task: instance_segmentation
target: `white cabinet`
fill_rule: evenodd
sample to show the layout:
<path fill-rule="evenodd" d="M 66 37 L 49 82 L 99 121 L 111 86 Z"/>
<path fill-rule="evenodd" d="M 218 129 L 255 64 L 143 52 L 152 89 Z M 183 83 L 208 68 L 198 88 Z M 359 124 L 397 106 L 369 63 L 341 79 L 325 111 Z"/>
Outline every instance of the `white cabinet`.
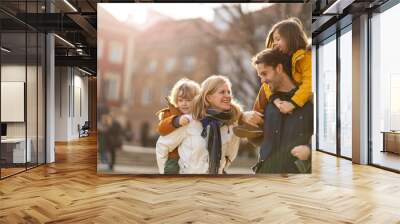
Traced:
<path fill-rule="evenodd" d="M 27 143 L 26 154 L 25 151 L 25 138 L 9 138 L 5 139 L 1 140 L 2 147 L 7 147 L 7 149 L 12 149 L 12 163 L 20 163 L 31 162 L 32 160 L 32 155 L 31 150 L 32 146 L 32 142 L 30 138 L 28 138 L 26 142 Z"/>

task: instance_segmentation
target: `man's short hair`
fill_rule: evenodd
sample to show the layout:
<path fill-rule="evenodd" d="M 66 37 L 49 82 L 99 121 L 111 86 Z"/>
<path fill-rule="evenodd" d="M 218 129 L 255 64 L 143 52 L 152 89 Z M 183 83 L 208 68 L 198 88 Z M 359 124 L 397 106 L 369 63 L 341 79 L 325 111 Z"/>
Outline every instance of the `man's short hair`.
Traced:
<path fill-rule="evenodd" d="M 254 67 L 259 64 L 264 64 L 268 66 L 272 66 L 275 69 L 278 64 L 282 64 L 283 69 L 286 74 L 290 77 L 292 77 L 291 70 L 291 60 L 290 56 L 284 53 L 283 53 L 277 49 L 265 49 L 254 56 L 252 60 L 252 63 Z"/>

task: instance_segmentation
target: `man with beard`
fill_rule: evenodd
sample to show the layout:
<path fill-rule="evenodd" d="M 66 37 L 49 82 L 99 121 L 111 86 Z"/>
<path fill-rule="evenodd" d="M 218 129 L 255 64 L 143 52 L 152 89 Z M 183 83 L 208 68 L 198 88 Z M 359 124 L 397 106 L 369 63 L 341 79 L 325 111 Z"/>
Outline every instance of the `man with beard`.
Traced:
<path fill-rule="evenodd" d="M 264 114 L 253 111 L 244 115 L 243 120 L 248 123 L 254 126 L 263 126 L 264 135 L 263 133 L 260 149 L 259 162 L 252 169 L 257 173 L 307 173 L 311 172 L 311 153 L 310 144 L 313 131 L 313 107 L 312 102 L 308 102 L 302 107 L 297 107 L 292 111 L 288 113 L 283 113 L 279 110 L 280 104 L 289 101 L 299 86 L 291 77 L 290 57 L 276 49 L 266 49 L 256 55 L 253 59 L 253 65 L 256 69 L 262 83 L 266 83 L 271 90 L 272 94 L 269 98 L 268 102 L 265 103 Z M 256 105 L 260 102 L 256 101 Z"/>

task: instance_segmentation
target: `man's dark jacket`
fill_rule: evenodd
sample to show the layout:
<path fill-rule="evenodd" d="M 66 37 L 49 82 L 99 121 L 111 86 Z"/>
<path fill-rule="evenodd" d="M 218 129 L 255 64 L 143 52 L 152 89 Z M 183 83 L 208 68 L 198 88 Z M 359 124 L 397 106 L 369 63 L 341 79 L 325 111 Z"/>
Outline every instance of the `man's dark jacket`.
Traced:
<path fill-rule="evenodd" d="M 290 98 L 294 95 L 295 89 L 288 93 L 277 92 L 270 97 L 269 101 L 264 110 L 264 138 L 260 148 L 260 160 L 266 160 L 271 155 L 279 151 L 282 153 L 286 152 L 289 153 L 295 147 L 301 145 L 310 145 L 313 132 L 313 105 L 311 102 L 307 102 L 303 107 L 296 107 L 291 114 L 282 114 L 273 102 L 277 98 L 290 102 Z"/>

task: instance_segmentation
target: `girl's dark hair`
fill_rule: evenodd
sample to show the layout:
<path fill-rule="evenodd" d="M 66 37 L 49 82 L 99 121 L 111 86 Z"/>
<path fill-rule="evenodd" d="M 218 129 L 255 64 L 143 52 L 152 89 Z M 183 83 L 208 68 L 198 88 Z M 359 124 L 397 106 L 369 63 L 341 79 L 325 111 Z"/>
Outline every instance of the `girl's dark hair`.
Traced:
<path fill-rule="evenodd" d="M 274 25 L 271 29 L 267 37 L 266 42 L 266 48 L 273 48 L 273 33 L 278 32 L 281 37 L 286 41 L 289 54 L 293 54 L 296 51 L 300 49 L 307 49 L 308 45 L 308 41 L 306 33 L 304 31 L 302 23 L 298 18 L 293 17 L 279 22 Z"/>

